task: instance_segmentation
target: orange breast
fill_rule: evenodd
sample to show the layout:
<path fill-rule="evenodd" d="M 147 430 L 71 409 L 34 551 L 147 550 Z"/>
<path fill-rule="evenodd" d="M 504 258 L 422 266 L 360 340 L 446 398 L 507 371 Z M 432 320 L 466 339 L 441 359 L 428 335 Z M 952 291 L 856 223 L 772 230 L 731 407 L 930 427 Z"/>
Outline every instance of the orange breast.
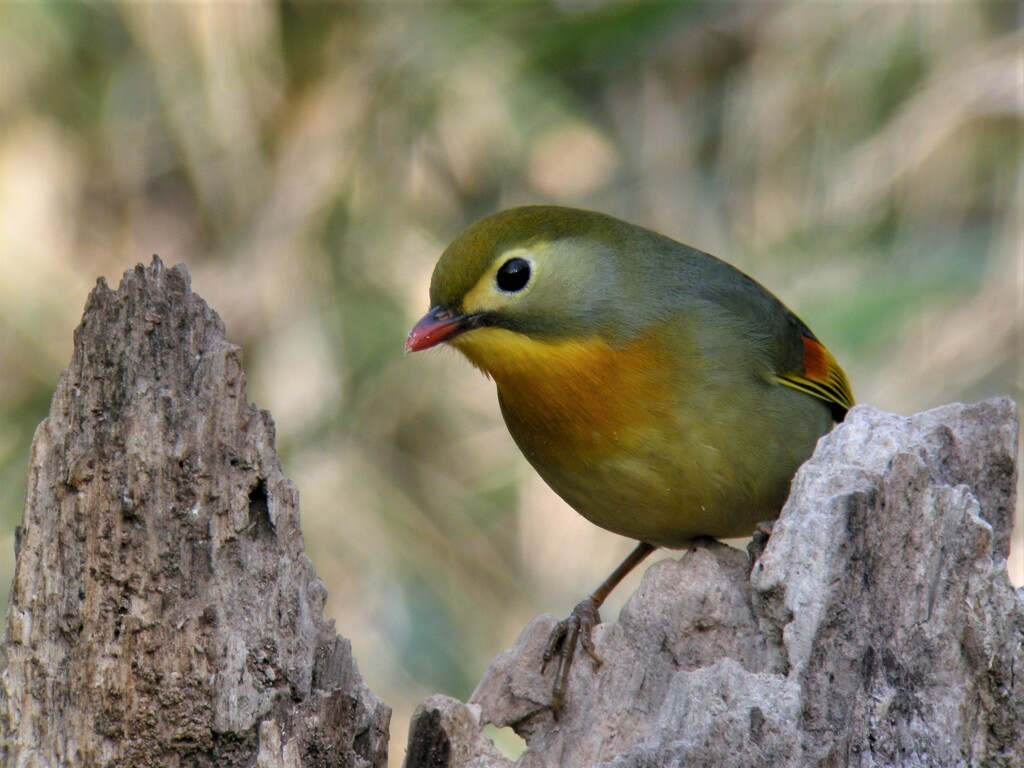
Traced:
<path fill-rule="evenodd" d="M 597 338 L 551 342 L 538 341 L 501 329 L 479 329 L 453 341 L 472 363 L 495 379 L 509 431 L 533 464 L 584 465 L 611 453 L 634 451 L 635 443 L 653 430 L 667 427 L 673 405 L 683 394 L 665 355 L 651 338 L 640 339 L 618 350 Z"/>

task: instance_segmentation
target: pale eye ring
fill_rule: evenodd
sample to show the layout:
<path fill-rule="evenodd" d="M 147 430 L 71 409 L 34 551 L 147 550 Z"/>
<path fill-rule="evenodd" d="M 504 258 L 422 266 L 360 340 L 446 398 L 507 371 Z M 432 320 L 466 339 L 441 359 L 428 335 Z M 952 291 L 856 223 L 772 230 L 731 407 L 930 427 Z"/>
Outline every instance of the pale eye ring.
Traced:
<path fill-rule="evenodd" d="M 531 266 L 528 260 L 519 257 L 515 257 L 506 261 L 499 269 L 496 275 L 496 283 L 499 290 L 508 293 L 517 293 L 523 290 L 529 282 L 531 277 Z"/>

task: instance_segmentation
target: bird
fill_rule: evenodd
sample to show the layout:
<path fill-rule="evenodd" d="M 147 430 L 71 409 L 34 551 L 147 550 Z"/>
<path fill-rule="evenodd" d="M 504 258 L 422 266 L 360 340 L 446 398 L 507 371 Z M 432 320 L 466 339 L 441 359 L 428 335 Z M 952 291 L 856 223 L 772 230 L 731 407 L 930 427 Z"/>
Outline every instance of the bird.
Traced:
<path fill-rule="evenodd" d="M 602 604 L 614 587 L 656 548 L 683 549 L 703 538 L 760 537 L 762 546 L 787 497 L 796 470 L 855 402 L 848 379 L 830 352 L 794 313 L 758 282 L 722 260 L 643 227 L 598 212 L 558 206 L 534 205 L 503 210 L 482 218 L 458 234 L 436 262 L 429 288 L 430 309 L 408 332 L 406 353 L 449 344 L 494 382 L 501 414 L 517 447 L 548 486 L 589 522 L 640 543 L 616 570 L 553 629 L 543 653 L 542 675 L 551 659 L 557 660 L 551 707 L 556 721 L 565 701 L 569 672 L 578 642 L 597 666 L 601 663 L 591 637 Z"/>

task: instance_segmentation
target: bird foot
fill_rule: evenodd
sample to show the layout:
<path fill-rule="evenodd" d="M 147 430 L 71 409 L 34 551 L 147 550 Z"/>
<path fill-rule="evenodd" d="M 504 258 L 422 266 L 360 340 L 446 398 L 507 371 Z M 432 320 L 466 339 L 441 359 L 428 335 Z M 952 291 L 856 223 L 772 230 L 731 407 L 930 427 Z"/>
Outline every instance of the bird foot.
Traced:
<path fill-rule="evenodd" d="M 557 659 L 555 679 L 553 688 L 551 709 L 555 722 L 559 720 L 560 711 L 565 699 L 569 674 L 578 642 L 597 667 L 604 663 L 596 652 L 592 638 L 592 629 L 601 622 L 597 601 L 592 597 L 588 597 L 575 607 L 568 618 L 557 623 L 550 633 L 543 655 L 542 675 L 551 659 Z"/>
<path fill-rule="evenodd" d="M 774 521 L 762 521 L 756 525 L 751 541 L 747 546 L 747 551 L 749 559 L 749 564 L 748 573 L 752 571 L 756 563 L 764 553 L 773 530 Z"/>

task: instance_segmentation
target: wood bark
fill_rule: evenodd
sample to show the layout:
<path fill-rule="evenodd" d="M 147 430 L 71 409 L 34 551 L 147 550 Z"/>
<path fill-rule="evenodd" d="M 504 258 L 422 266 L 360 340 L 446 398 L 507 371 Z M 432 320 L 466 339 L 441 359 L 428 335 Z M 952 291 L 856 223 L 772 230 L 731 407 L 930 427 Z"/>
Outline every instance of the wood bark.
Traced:
<path fill-rule="evenodd" d="M 1018 416 L 1013 402 L 1003 398 L 974 406 L 952 405 L 907 418 L 859 405 L 834 432 L 822 439 L 814 456 L 797 474 L 789 500 L 761 559 L 749 575 L 745 554 L 716 543 L 699 545 L 679 559 L 655 563 L 616 621 L 598 626 L 594 640 L 603 664 L 595 668 L 584 655 L 573 667 L 560 723 L 550 717 L 551 675 L 541 676 L 539 659 L 554 617 L 541 617 L 526 628 L 515 645 L 495 658 L 467 705 L 446 697 L 431 697 L 419 708 L 411 727 L 405 767 L 541 768 L 569 766 L 620 768 L 749 767 L 1021 768 L 1024 764 L 1024 590 L 1013 589 L 1006 570 L 1017 476 Z M 480 721 L 513 728 L 528 744 L 516 762 L 498 755 L 480 729 Z"/>
<path fill-rule="evenodd" d="M 240 348 L 226 341 L 222 321 L 192 290 L 184 267 L 166 268 L 156 259 L 127 273 L 116 292 L 99 280 L 76 332 L 72 362 L 59 381 L 48 418 L 39 426 L 32 446 L 25 517 L 16 538 L 17 564 L 2 644 L 0 691 L 0 762 L 6 766 L 187 766 L 283 768 L 386 765 L 389 711 L 362 683 L 348 643 L 322 615 L 326 591 L 303 552 L 297 491 L 283 473 L 275 452 L 272 418 L 247 402 Z"/>
<path fill-rule="evenodd" d="M 908 418 L 858 406 L 801 470 L 765 554 L 749 575 L 744 554 L 713 543 L 653 566 L 617 621 L 599 626 L 595 635 L 601 668 L 582 657 L 574 667 L 560 724 L 549 716 L 551 680 L 539 674 L 539 654 L 554 619 L 542 616 L 525 629 L 516 645 L 496 658 L 467 705 L 439 695 L 426 700 L 411 725 L 406 767 L 600 766 L 666 768 L 689 766 L 1024 766 L 1024 591 L 1012 589 L 1005 571 L 1016 482 L 1017 413 L 1010 400 L 996 400 L 974 406 L 950 406 Z M 127 273 L 116 293 L 101 281 L 89 299 L 69 366 L 33 442 L 25 517 L 16 539 L 17 566 L 0 652 L 0 763 L 6 766 L 245 766 L 291 768 L 386 765 L 389 711 L 363 684 L 347 642 L 321 616 L 326 591 L 303 553 L 296 490 L 283 474 L 274 450 L 271 417 L 247 403 L 240 349 L 226 341 L 220 318 L 190 289 L 187 271 L 154 262 Z M 516 762 L 501 756 L 480 729 L 481 721 L 514 727 L 528 747 Z"/>

